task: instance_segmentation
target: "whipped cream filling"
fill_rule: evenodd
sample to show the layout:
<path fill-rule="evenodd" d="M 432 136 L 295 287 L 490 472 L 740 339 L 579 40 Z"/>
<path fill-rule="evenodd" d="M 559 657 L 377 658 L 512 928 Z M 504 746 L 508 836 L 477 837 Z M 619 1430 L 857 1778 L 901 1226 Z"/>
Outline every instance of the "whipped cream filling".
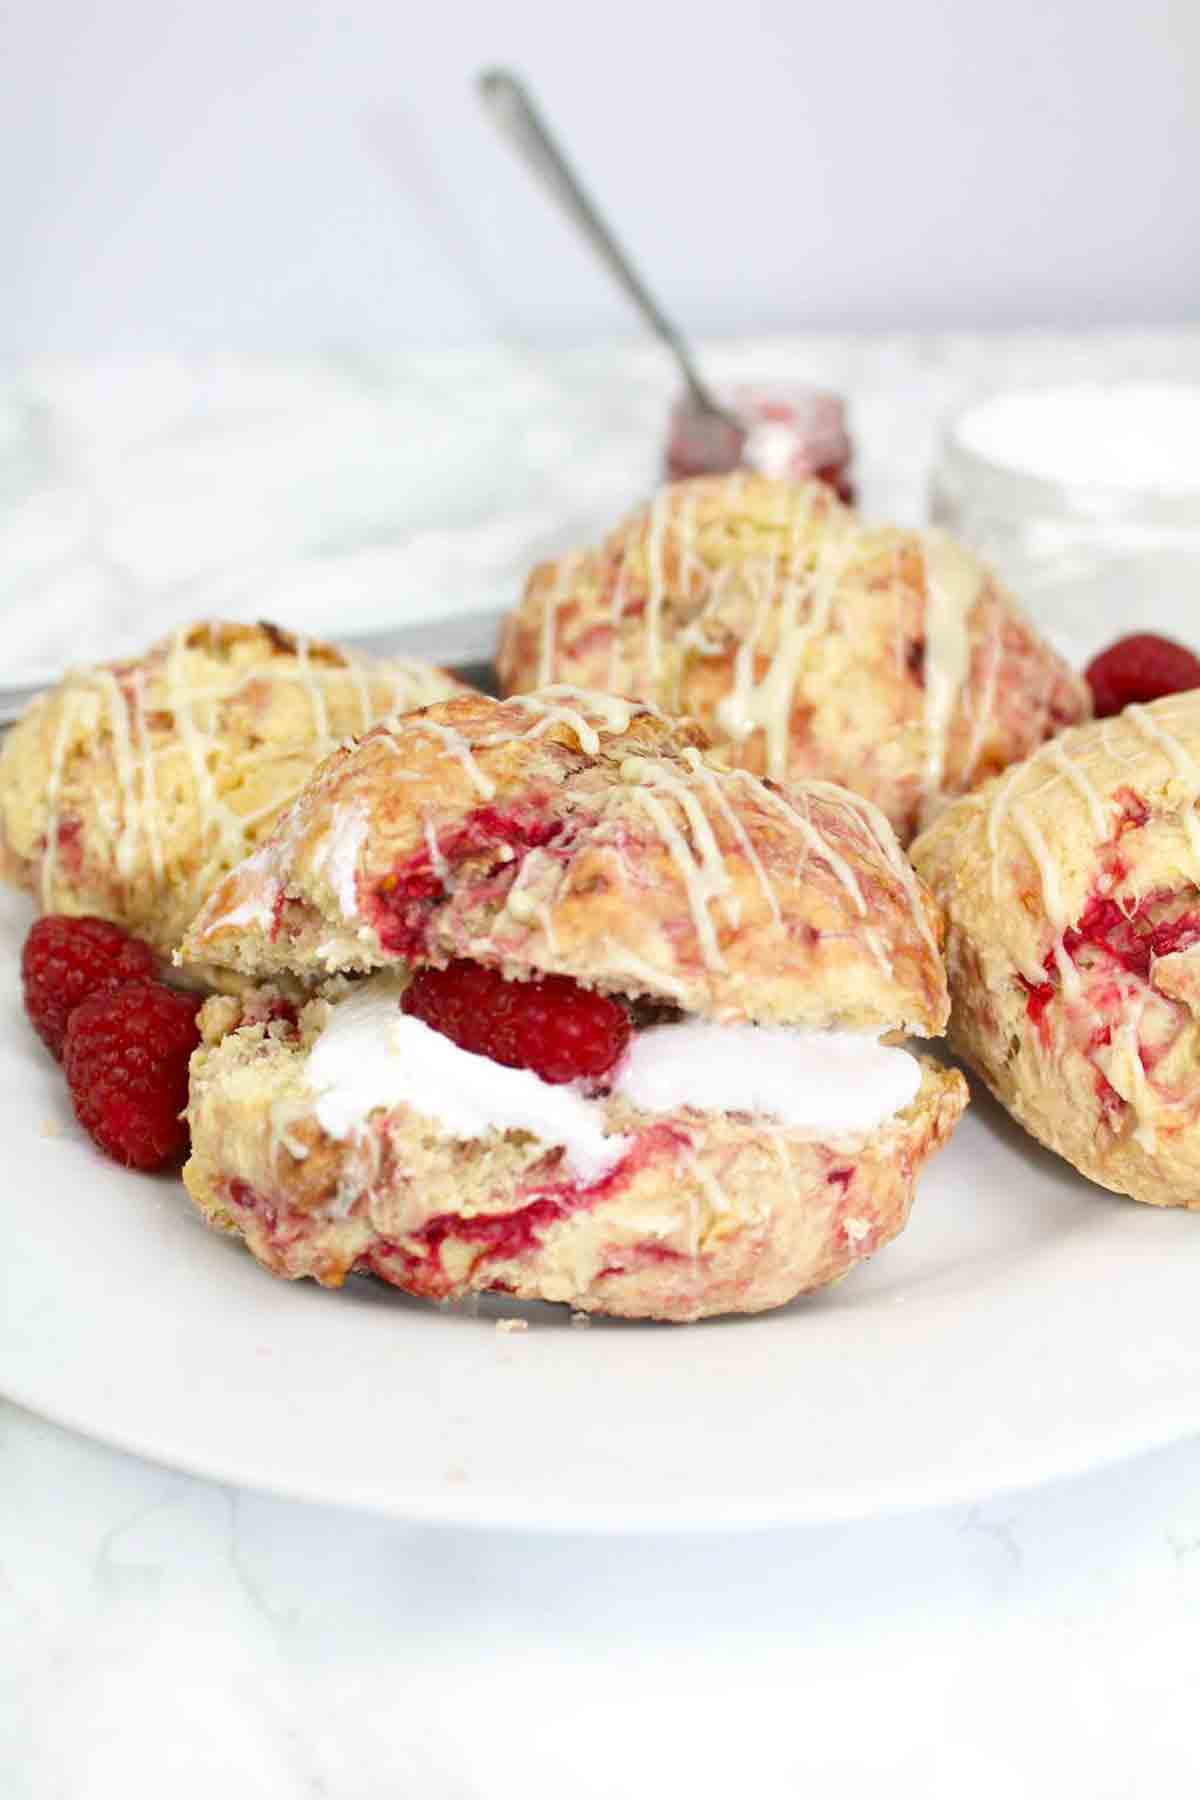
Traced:
<path fill-rule="evenodd" d="M 321 1129 L 339 1141 L 351 1135 L 375 1109 L 405 1106 L 440 1123 L 450 1137 L 475 1140 L 493 1132 L 522 1131 L 563 1149 L 571 1172 L 588 1184 L 603 1178 L 629 1149 L 629 1138 L 606 1132 L 604 1100 L 589 1098 L 575 1086 L 549 1084 L 530 1070 L 511 1069 L 462 1049 L 423 1022 L 400 1011 L 401 983 L 386 975 L 371 978 L 333 1008 L 310 1053 L 306 1072 Z M 861 1033 L 686 1021 L 649 1028 L 635 1035 L 615 1073 L 610 1093 L 648 1115 L 689 1108 L 712 1113 L 737 1112 L 766 1117 L 785 1127 L 824 1137 L 869 1133 L 911 1102 L 920 1087 L 921 1071 L 913 1055 Z"/>
<path fill-rule="evenodd" d="M 649 1028 L 635 1036 L 619 1068 L 613 1091 L 640 1110 L 653 1113 L 688 1107 L 710 1112 L 741 1112 L 764 1116 L 793 1129 L 821 1135 L 866 1134 L 912 1102 L 920 1086 L 921 1068 L 909 1051 L 879 1043 L 873 1036 L 854 1032 L 687 1021 Z"/>
<path fill-rule="evenodd" d="M 404 1105 L 440 1123 L 451 1138 L 478 1139 L 492 1132 L 523 1131 L 564 1150 L 568 1165 L 578 1178 L 590 1184 L 608 1174 L 629 1147 L 627 1138 L 605 1133 L 603 1107 L 569 1086 L 549 1084 L 531 1071 L 510 1068 L 464 1050 L 420 1020 L 399 1011 L 402 985 L 385 976 L 365 981 L 358 991 L 336 1005 L 310 1053 L 305 1077 L 316 1096 L 315 1114 L 323 1130 L 333 1138 L 346 1139 L 376 1108 Z"/>

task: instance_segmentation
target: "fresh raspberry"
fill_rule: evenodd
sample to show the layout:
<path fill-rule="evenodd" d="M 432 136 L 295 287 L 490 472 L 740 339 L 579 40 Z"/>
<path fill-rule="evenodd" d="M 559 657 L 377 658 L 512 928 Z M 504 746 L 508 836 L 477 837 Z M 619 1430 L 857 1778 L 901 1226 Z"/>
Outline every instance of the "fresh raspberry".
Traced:
<path fill-rule="evenodd" d="M 64 1064 L 76 1116 L 99 1147 L 125 1166 L 150 1171 L 179 1160 L 188 1148 L 188 1130 L 180 1116 L 188 1100 L 188 1059 L 200 1040 L 196 1020 L 202 998 L 150 981 L 96 993 L 73 1011 L 66 1032 Z"/>
<path fill-rule="evenodd" d="M 68 1020 L 73 1009 L 94 993 L 134 981 L 154 978 L 158 962 L 150 946 L 102 918 L 49 915 L 36 921 L 26 939 L 21 957 L 25 1010 L 37 1033 L 54 1056 L 61 1061 Z"/>
<path fill-rule="evenodd" d="M 462 959 L 441 970 L 429 968 L 419 971 L 404 994 L 402 1008 L 468 1051 L 510 1067 L 531 1069 L 547 1082 L 557 1084 L 579 1079 L 597 1080 L 614 1066 L 627 1044 L 631 1030 L 627 1015 L 618 1003 L 558 974 L 527 981 L 508 981 L 496 970 Z"/>
<path fill-rule="evenodd" d="M 1131 703 L 1145 703 L 1164 696 L 1200 687 L 1200 659 L 1184 646 L 1170 639 L 1152 633 L 1137 633 L 1119 639 L 1096 656 L 1088 665 L 1085 674 L 1092 691 L 1096 718 L 1114 716 Z"/>

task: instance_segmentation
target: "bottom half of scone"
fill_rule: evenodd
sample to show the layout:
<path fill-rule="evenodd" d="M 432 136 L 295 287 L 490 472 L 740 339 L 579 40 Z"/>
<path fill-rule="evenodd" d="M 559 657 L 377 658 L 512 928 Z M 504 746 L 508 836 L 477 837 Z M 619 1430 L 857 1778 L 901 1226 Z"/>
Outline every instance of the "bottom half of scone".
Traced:
<path fill-rule="evenodd" d="M 340 1138 L 323 1129 L 308 1073 L 319 1002 L 296 1023 L 243 1022 L 222 1036 L 210 1016 L 206 1044 L 193 1059 L 190 1112 L 192 1155 L 183 1175 L 190 1195 L 211 1224 L 238 1232 L 257 1259 L 277 1275 L 339 1286 L 351 1272 L 373 1274 L 412 1294 L 441 1301 L 488 1290 L 627 1317 L 685 1321 L 720 1313 L 765 1311 L 839 1278 L 898 1234 L 907 1220 L 923 1163 L 948 1139 L 967 1099 L 963 1077 L 923 1057 L 914 1099 L 866 1135 L 814 1138 L 766 1117 L 682 1108 L 647 1113 L 614 1096 L 594 1102 L 612 1152 L 601 1171 L 573 1168 L 563 1147 L 518 1129 L 454 1137 L 439 1120 L 404 1104 L 378 1107 Z M 273 1010 L 265 995 L 257 1010 L 261 1020 Z"/>
<path fill-rule="evenodd" d="M 1056 958 L 1049 954 L 1037 981 L 1022 973 L 995 942 L 984 944 L 952 926 L 948 951 L 954 1002 L 948 1037 L 954 1050 L 979 1073 L 996 1097 L 1029 1133 L 1097 1184 L 1151 1205 L 1200 1208 L 1200 960 L 1194 953 L 1153 955 L 1149 930 L 1142 944 L 1137 919 L 1110 906 L 1087 936 L 1074 929 Z"/>

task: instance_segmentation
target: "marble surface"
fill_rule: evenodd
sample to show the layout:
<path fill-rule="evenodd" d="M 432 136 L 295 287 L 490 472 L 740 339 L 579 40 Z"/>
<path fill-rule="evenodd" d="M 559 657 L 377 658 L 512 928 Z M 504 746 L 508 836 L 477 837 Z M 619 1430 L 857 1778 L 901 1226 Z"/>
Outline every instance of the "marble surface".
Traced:
<path fill-rule="evenodd" d="M 1016 1793 L 1121 1800 L 1196 1791 L 1194 1669 L 1200 1649 L 1200 1444 L 1192 1441 L 1070 1483 L 977 1506 L 849 1526 L 726 1537 L 601 1539 L 417 1528 L 277 1500 L 173 1473 L 99 1446 L 0 1401 L 0 1795 L 6 1800 L 198 1799 L 220 1789 L 239 1800 L 508 1800 L 508 1796 L 803 1795 L 816 1778 L 835 1796 L 878 1792 L 989 1800 Z M 11 677 L 124 644 L 199 610 L 269 611 L 297 625 L 376 624 L 500 602 L 531 555 L 589 529 L 649 481 L 670 383 L 649 351 L 534 358 L 498 352 L 400 361 L 334 354 L 305 366 L 254 363 L 49 365 L 17 372 L 0 402 L 0 638 Z M 851 391 L 867 507 L 917 517 L 940 419 L 969 396 L 1016 382 L 1130 372 L 1200 375 L 1200 335 L 1128 334 L 1116 338 L 884 339 L 721 346 L 710 354 L 717 375 L 815 376 Z"/>
<path fill-rule="evenodd" d="M 0 391 L 0 627 L 5 679 L 33 678 L 65 663 L 140 647 L 151 635 L 207 609 L 238 617 L 274 616 L 299 628 L 348 630 L 508 605 L 532 561 L 600 532 L 654 482 L 673 380 L 656 348 L 642 346 L 538 356 L 499 348 L 416 357 L 341 351 L 304 363 L 229 358 L 45 362 L 16 371 Z M 862 508 L 873 516 L 911 522 L 924 514 L 929 469 L 943 420 L 973 398 L 1010 385 L 1123 376 L 1200 378 L 1200 332 L 1111 335 L 767 340 L 714 346 L 705 359 L 716 383 L 818 381 L 849 395 Z"/>

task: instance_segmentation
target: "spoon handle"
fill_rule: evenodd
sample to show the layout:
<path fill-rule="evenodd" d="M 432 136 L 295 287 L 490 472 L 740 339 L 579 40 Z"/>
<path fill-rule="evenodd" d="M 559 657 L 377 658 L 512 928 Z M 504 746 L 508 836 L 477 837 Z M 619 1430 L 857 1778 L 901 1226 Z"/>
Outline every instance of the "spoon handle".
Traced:
<path fill-rule="evenodd" d="M 685 340 L 660 308 L 553 139 L 524 84 L 507 69 L 489 69 L 479 76 L 479 91 L 497 127 L 514 145 L 609 269 L 653 331 L 673 354 L 693 401 L 703 410 L 724 416 L 697 370 Z"/>

